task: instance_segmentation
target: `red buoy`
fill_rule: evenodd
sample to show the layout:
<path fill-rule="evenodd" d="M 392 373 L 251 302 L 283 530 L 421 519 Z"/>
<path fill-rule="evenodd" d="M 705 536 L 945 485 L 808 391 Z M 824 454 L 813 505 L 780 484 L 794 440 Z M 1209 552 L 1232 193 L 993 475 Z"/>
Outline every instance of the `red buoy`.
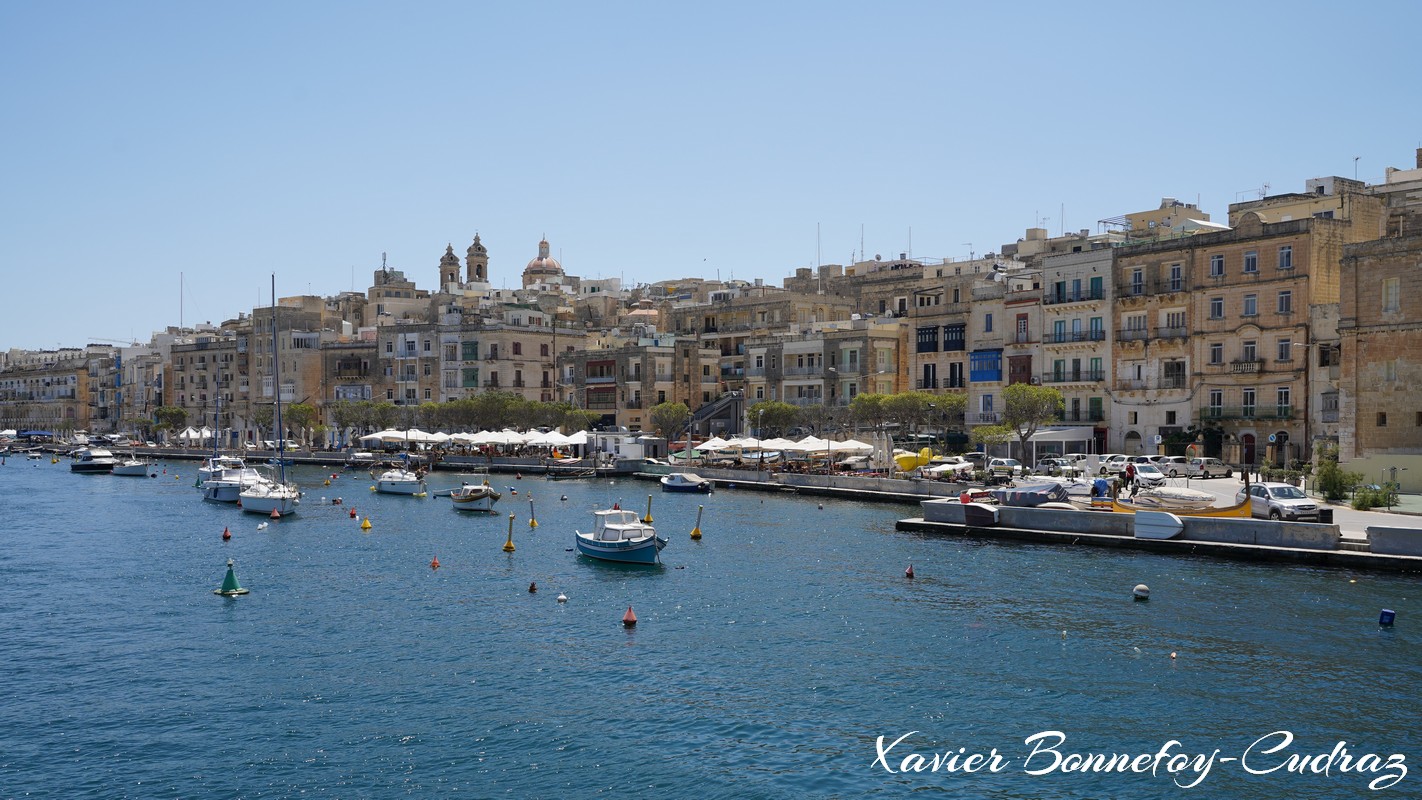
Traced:
<path fill-rule="evenodd" d="M 222 540 L 226 541 L 230 540 L 231 536 L 230 531 L 227 527 L 224 527 L 224 530 L 222 534 Z"/>
<path fill-rule="evenodd" d="M 516 472 L 516 479 L 521 479 L 522 477 L 521 472 Z"/>
<path fill-rule="evenodd" d="M 629 605 L 628 609 L 622 620 L 622 624 L 626 627 L 634 627 L 637 623 L 637 618 L 631 606 Z"/>
<path fill-rule="evenodd" d="M 354 519 L 357 515 L 356 508 L 352 507 L 349 511 L 349 517 Z"/>
<path fill-rule="evenodd" d="M 440 563 L 436 555 L 430 564 L 431 569 L 436 570 L 440 567 Z"/>
<path fill-rule="evenodd" d="M 905 572 L 905 578 L 912 580 L 915 576 L 913 566 L 910 564 Z"/>
<path fill-rule="evenodd" d="M 280 519 L 281 515 L 278 509 L 273 508 L 270 515 L 270 519 Z"/>
<path fill-rule="evenodd" d="M 529 593 L 536 593 L 537 589 L 536 582 L 531 582 L 528 589 Z"/>

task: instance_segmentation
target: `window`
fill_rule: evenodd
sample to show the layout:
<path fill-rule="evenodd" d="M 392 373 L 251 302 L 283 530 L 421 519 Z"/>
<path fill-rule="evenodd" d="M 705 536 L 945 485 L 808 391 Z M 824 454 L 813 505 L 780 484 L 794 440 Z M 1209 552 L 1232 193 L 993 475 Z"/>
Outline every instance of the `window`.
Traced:
<path fill-rule="evenodd" d="M 1182 360 L 1165 361 L 1162 365 L 1163 388 L 1182 388 L 1186 385 L 1185 362 Z"/>
<path fill-rule="evenodd" d="M 431 389 L 425 388 L 423 391 L 423 397 L 426 401 L 431 399 Z"/>
<path fill-rule="evenodd" d="M 387 340 L 385 343 L 385 352 L 388 354 L 393 354 L 393 341 Z"/>
<path fill-rule="evenodd" d="M 1290 340 L 1279 340 L 1277 344 L 1278 346 L 1278 353 L 1277 360 L 1286 362 L 1292 360 L 1292 355 L 1291 351 L 1292 343 Z"/>
<path fill-rule="evenodd" d="M 993 316 L 991 312 L 985 314 L 985 320 L 984 331 L 989 333 L 993 331 Z"/>
<path fill-rule="evenodd" d="M 1183 291 L 1183 272 L 1181 264 L 1172 264 L 1169 269 L 1169 291 Z"/>
<path fill-rule="evenodd" d="M 1223 363 L 1223 343 L 1212 343 L 1210 346 L 1209 363 L 1218 365 Z"/>
<path fill-rule="evenodd" d="M 1376 419 L 1376 423 L 1377 427 L 1387 427 L 1387 416 L 1386 412 L 1377 412 Z"/>
<path fill-rule="evenodd" d="M 917 346 L 916 351 L 921 353 L 926 352 L 936 352 L 938 349 L 938 326 L 926 326 L 917 328 L 916 337 Z"/>
<path fill-rule="evenodd" d="M 427 339 L 423 341 L 423 352 L 431 352 L 432 345 L 431 340 Z"/>
<path fill-rule="evenodd" d="M 1134 411 L 1130 411 L 1128 414 L 1128 425 L 1134 425 L 1138 424 L 1138 412 Z"/>
<path fill-rule="evenodd" d="M 1001 350 L 990 350 L 970 353 L 970 380 L 976 382 L 982 381 L 991 382 L 1000 381 L 1002 377 L 1001 360 Z"/>
<path fill-rule="evenodd" d="M 1242 316 L 1249 317 L 1257 316 L 1257 295 L 1253 294 L 1246 294 L 1243 299 L 1243 311 Z"/>
<path fill-rule="evenodd" d="M 1184 330 L 1186 313 L 1181 311 L 1179 312 L 1168 312 L 1166 316 L 1166 327 L 1171 329 Z"/>
<path fill-rule="evenodd" d="M 1058 319 L 1053 322 L 1053 328 L 1052 341 L 1058 343 L 1067 342 L 1066 320 Z"/>
<path fill-rule="evenodd" d="M 1176 418 L 1177 412 L 1172 410 L 1166 412 L 1166 426 L 1172 426 L 1176 425 Z"/>
<path fill-rule="evenodd" d="M 1224 318 L 1224 297 L 1212 297 L 1209 301 L 1209 318 L 1215 320 L 1219 320 Z"/>
<path fill-rule="evenodd" d="M 1394 359 L 1383 362 L 1383 376 L 1385 381 L 1394 382 L 1397 380 L 1397 361 Z"/>
<path fill-rule="evenodd" d="M 1130 284 L 1130 294 L 1135 295 L 1141 295 L 1144 291 L 1144 271 L 1140 268 L 1136 268 L 1132 270 Z"/>
<path fill-rule="evenodd" d="M 1387 313 L 1396 312 L 1400 310 L 1400 279 L 1397 277 L 1391 277 L 1383 280 L 1382 285 L 1382 312 Z"/>
<path fill-rule="evenodd" d="M 1210 258 L 1210 269 L 1209 273 L 1211 277 L 1220 277 L 1224 275 L 1224 255 L 1212 255 Z"/>
<path fill-rule="evenodd" d="M 1251 388 L 1242 389 L 1242 403 L 1241 414 L 1245 417 L 1253 417 L 1255 413 L 1256 397 L 1255 389 Z"/>
<path fill-rule="evenodd" d="M 546 357 L 550 355 L 549 344 L 543 342 L 540 346 L 540 356 Z"/>
<path fill-rule="evenodd" d="M 1278 387 L 1276 391 L 1276 400 L 1278 417 L 1283 418 L 1289 418 L 1291 415 L 1291 389 L 1288 387 Z"/>
<path fill-rule="evenodd" d="M 522 355 L 522 351 L 521 342 L 516 341 L 512 343 L 512 354 L 516 356 Z"/>
<path fill-rule="evenodd" d="M 1283 270 L 1293 268 L 1292 246 L 1286 245 L 1278 248 L 1278 269 Z"/>
<path fill-rule="evenodd" d="M 1278 295 L 1277 313 L 1281 314 L 1292 314 L 1292 294 L 1291 290 L 1281 290 Z"/>
<path fill-rule="evenodd" d="M 1223 391 L 1218 389 L 1209 390 L 1208 403 L 1211 410 L 1211 415 L 1217 417 L 1222 414 L 1223 400 Z"/>
<path fill-rule="evenodd" d="M 1101 317 L 1093 317 L 1089 319 L 1090 339 L 1093 341 L 1102 341 L 1105 339 L 1104 328 L 1104 319 Z"/>
<path fill-rule="evenodd" d="M 1252 340 L 1247 340 L 1242 342 L 1242 360 L 1248 362 L 1257 361 L 1257 349 L 1256 342 Z"/>
<path fill-rule="evenodd" d="M 966 349 L 965 345 L 966 325 L 961 324 L 947 325 L 943 326 L 943 349 L 946 351 L 963 351 Z"/>
<path fill-rule="evenodd" d="M 1257 251 L 1248 251 L 1244 253 L 1243 264 L 1242 272 L 1246 273 L 1258 273 L 1258 256 Z"/>

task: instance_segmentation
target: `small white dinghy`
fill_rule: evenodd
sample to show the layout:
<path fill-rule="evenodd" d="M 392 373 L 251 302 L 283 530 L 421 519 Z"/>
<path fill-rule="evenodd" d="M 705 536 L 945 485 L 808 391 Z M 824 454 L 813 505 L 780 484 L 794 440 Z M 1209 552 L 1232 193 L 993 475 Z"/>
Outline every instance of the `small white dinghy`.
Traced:
<path fill-rule="evenodd" d="M 1135 512 L 1134 519 L 1134 538 L 1164 540 L 1174 538 L 1182 533 L 1184 525 L 1180 517 L 1168 512 L 1143 510 Z"/>

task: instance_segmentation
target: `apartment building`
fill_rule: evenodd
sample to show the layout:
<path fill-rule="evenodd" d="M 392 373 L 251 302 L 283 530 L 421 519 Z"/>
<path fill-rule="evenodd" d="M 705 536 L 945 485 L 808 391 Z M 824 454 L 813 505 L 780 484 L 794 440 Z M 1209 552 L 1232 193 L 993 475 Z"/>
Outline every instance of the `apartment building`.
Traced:
<path fill-rule="evenodd" d="M 1115 285 L 1112 278 L 1113 252 L 1108 247 L 1080 252 L 1046 256 L 1042 260 L 1042 283 L 1041 384 L 1060 390 L 1064 400 L 1063 423 L 1072 426 L 1089 426 L 1093 428 L 1096 452 L 1106 452 L 1109 435 L 1110 385 L 1113 361 L 1112 338 L 1107 334 L 1111 327 Z"/>

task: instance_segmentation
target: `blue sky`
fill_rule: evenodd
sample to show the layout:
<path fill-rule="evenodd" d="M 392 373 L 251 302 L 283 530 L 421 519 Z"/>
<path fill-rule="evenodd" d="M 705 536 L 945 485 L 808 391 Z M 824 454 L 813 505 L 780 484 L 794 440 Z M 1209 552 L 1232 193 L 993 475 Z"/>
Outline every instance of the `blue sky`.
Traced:
<path fill-rule="evenodd" d="M 446 243 L 462 256 L 476 231 L 489 249 L 493 283 L 514 285 L 545 234 L 569 273 L 638 283 L 693 275 L 779 281 L 799 267 L 848 262 L 862 244 L 866 253 L 961 258 L 999 249 L 1039 222 L 1052 231 L 1096 229 L 1098 219 L 1156 207 L 1165 195 L 1196 202 L 1219 221 L 1237 199 L 1301 189 L 1310 176 L 1345 175 L 1380 183 L 1386 167 L 1412 168 L 1422 134 L 1416 47 L 1422 3 L 1097 3 L 338 3 L 38 2 L 0 1 L 1 257 L 7 301 L 0 319 L 0 348 L 78 346 L 91 340 L 139 338 L 169 324 L 223 321 L 266 301 L 273 271 L 279 295 L 364 290 L 387 252 L 390 265 L 431 289 Z"/>

